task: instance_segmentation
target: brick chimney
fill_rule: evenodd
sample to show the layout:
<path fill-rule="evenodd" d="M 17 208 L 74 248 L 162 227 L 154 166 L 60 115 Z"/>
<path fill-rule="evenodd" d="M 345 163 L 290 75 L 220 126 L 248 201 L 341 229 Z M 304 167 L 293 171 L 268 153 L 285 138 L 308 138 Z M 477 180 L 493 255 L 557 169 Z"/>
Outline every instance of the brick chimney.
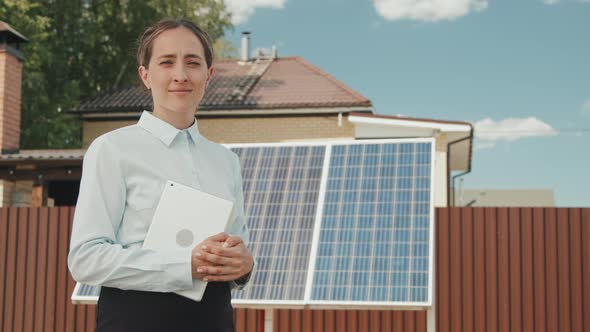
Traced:
<path fill-rule="evenodd" d="M 0 146 L 2 154 L 18 152 L 20 145 L 21 100 L 22 76 L 22 70 L 24 58 L 20 48 L 22 44 L 29 42 L 26 38 L 5 22 L 0 21 Z"/>

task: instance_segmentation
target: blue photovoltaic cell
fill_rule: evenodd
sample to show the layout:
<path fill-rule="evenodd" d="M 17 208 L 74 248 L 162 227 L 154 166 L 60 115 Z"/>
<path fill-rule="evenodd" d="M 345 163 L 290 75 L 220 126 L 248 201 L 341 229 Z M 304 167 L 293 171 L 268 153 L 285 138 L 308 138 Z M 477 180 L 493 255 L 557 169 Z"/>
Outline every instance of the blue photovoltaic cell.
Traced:
<path fill-rule="evenodd" d="M 92 286 L 84 284 L 81 284 L 77 295 L 80 296 L 98 296 L 100 292 L 100 286 Z"/>
<path fill-rule="evenodd" d="M 77 288 L 74 288 L 74 292 L 72 295 L 72 301 L 81 301 L 80 297 L 87 297 L 82 301 L 87 302 L 93 302 L 97 300 L 100 292 L 100 286 L 92 286 L 90 285 L 77 283 Z"/>
<path fill-rule="evenodd" d="M 233 299 L 262 300 L 303 300 L 307 275 L 322 169 L 325 156 L 325 146 L 280 146 L 278 147 L 253 147 L 231 148 L 239 156 L 242 168 L 244 191 L 245 213 L 250 232 L 250 248 L 257 262 L 257 265 L 248 286 L 243 291 L 233 291 Z"/>
<path fill-rule="evenodd" d="M 387 143 L 375 144 L 335 145 L 331 149 L 330 165 L 312 290 L 312 300 L 331 301 L 428 302 L 429 260 L 429 241 L 430 227 L 432 143 Z"/>

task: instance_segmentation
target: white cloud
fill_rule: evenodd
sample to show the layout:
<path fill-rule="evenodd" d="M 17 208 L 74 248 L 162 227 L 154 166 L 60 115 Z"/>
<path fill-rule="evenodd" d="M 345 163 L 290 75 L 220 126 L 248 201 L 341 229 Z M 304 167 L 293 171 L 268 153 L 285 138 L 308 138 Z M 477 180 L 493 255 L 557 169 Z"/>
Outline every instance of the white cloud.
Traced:
<path fill-rule="evenodd" d="M 286 0 L 225 0 L 226 7 L 231 14 L 232 12 L 232 23 L 235 25 L 241 24 L 247 22 L 250 16 L 252 16 L 256 8 L 271 8 L 280 9 L 284 8 Z"/>
<path fill-rule="evenodd" d="M 482 149 L 494 147 L 498 141 L 512 142 L 529 137 L 546 137 L 558 135 L 558 131 L 550 125 L 535 117 L 530 117 L 526 118 L 509 118 L 498 121 L 488 118 L 478 121 L 474 124 L 476 141 L 475 149 Z"/>
<path fill-rule="evenodd" d="M 488 5 L 488 0 L 373 0 L 373 3 L 379 15 L 388 20 L 397 20 L 406 19 L 432 22 L 442 20 L 453 20 L 462 16 L 466 15 L 472 11 L 482 11 L 486 9 Z"/>
<path fill-rule="evenodd" d="M 555 5 L 563 1 L 561 0 L 543 0 L 543 3 L 547 5 Z M 590 0 L 570 0 L 571 2 L 584 3 L 590 3 Z"/>

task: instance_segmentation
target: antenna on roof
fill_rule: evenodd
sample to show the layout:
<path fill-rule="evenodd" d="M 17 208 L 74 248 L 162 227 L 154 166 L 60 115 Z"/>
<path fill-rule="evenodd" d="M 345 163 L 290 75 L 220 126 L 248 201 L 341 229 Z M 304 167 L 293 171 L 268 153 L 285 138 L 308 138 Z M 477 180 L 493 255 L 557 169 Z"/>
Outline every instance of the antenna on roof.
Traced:
<path fill-rule="evenodd" d="M 256 60 L 273 60 L 277 58 L 277 51 L 276 46 L 273 45 L 272 48 L 256 48 L 255 52 L 256 56 Z"/>

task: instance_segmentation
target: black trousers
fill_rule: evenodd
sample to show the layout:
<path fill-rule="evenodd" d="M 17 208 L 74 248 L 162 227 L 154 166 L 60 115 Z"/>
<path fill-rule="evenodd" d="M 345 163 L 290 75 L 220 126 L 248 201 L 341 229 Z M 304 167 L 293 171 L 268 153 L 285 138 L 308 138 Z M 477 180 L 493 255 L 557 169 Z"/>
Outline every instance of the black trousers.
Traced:
<path fill-rule="evenodd" d="M 209 282 L 201 301 L 197 302 L 173 293 L 166 293 L 125 290 L 114 288 L 102 287 L 97 307 L 97 318 L 95 332 L 132 332 L 136 331 L 147 332 L 168 332 L 234 332 L 234 326 L 233 309 L 231 305 L 231 294 L 228 282 Z"/>

